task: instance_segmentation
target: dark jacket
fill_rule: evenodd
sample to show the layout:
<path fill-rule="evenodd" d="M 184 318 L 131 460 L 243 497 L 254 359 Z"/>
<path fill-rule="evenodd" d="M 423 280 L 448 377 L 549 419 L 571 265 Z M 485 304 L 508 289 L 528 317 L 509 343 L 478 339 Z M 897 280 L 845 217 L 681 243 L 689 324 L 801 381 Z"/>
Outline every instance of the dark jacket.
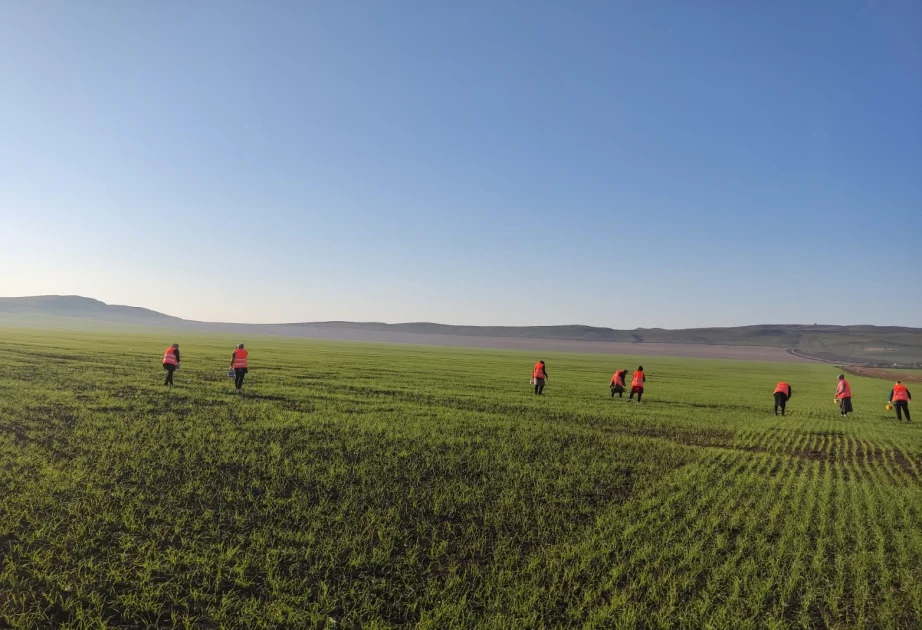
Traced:
<path fill-rule="evenodd" d="M 889 396 L 889 401 L 892 402 L 894 393 L 894 389 L 891 389 Z M 907 387 L 907 395 L 910 401 L 912 399 L 911 392 L 910 392 Z"/>

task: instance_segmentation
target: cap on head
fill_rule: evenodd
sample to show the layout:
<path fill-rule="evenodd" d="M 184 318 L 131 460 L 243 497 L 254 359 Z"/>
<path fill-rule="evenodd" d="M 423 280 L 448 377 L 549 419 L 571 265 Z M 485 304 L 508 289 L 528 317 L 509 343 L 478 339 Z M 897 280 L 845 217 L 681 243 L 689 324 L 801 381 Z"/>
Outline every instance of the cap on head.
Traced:
<path fill-rule="evenodd" d="M 838 377 L 838 379 L 843 380 L 845 379 L 845 375 L 843 374 L 839 374 Z"/>
<path fill-rule="evenodd" d="M 244 345 L 243 343 L 239 343 L 237 346 L 238 349 L 244 349 Z"/>
<path fill-rule="evenodd" d="M 179 344 L 177 343 L 173 343 L 172 346 L 174 348 L 179 348 Z"/>
<path fill-rule="evenodd" d="M 896 381 L 897 384 L 901 384 L 901 381 L 899 380 Z"/>
<path fill-rule="evenodd" d="M 641 364 L 638 368 L 639 371 L 643 371 L 643 367 Z"/>

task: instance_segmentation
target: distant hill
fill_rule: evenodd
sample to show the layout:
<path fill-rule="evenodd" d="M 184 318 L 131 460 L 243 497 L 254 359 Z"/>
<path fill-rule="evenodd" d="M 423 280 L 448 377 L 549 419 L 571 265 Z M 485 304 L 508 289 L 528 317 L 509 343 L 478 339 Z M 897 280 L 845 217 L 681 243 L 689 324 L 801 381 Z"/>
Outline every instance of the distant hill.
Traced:
<path fill-rule="evenodd" d="M 768 347 L 784 348 L 800 356 L 832 362 L 846 362 L 867 365 L 898 365 L 912 367 L 922 364 L 922 328 L 860 325 L 848 326 L 824 325 L 757 325 L 737 327 L 666 330 L 660 328 L 625 330 L 575 325 L 519 327 L 487 326 L 457 326 L 428 323 L 410 323 L 398 324 L 342 322 L 293 323 L 295 327 L 388 331 L 407 333 L 489 337 L 558 339 L 575 341 L 720 345 Z"/>
<path fill-rule="evenodd" d="M 64 317 L 86 318 L 130 324 L 165 325 L 183 322 L 184 320 L 144 308 L 118 305 L 109 305 L 94 299 L 78 296 L 50 296 L 18 297 L 0 297 L 0 313 L 54 315 Z"/>
<path fill-rule="evenodd" d="M 922 366 L 922 329 L 904 327 L 809 325 L 758 325 L 738 327 L 667 330 L 659 328 L 626 330 L 578 325 L 509 327 L 505 326 L 458 326 L 424 322 L 392 324 L 376 322 L 308 322 L 266 325 L 199 322 L 186 320 L 143 308 L 106 304 L 98 300 L 77 296 L 39 296 L 35 297 L 0 298 L 0 314 L 6 314 L 0 323 L 28 324 L 31 316 L 71 318 L 67 322 L 106 322 L 221 332 L 352 339 L 390 339 L 381 335 L 392 334 L 395 341 L 406 341 L 409 336 L 466 337 L 573 341 L 591 343 L 647 344 L 651 343 L 765 347 L 786 349 L 793 354 L 814 359 L 874 366 Z"/>
<path fill-rule="evenodd" d="M 452 335 L 461 336 L 534 338 L 607 342 L 612 341 L 624 341 L 623 332 L 608 328 L 577 325 L 509 327 L 505 326 L 472 326 L 450 325 L 424 322 L 391 324 L 375 322 L 356 322 L 332 321 L 330 322 L 311 322 L 284 324 L 288 326 L 311 328 L 345 329 L 387 331 L 414 334 Z"/>

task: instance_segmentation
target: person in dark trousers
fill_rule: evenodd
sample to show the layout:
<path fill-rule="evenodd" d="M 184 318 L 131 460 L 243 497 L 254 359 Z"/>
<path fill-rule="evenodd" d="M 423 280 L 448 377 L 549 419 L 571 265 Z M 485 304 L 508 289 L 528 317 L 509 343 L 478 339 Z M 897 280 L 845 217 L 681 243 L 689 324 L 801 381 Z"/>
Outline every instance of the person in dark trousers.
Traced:
<path fill-rule="evenodd" d="M 627 369 L 622 370 L 618 370 L 613 376 L 610 382 L 611 396 L 613 399 L 617 393 L 619 398 L 623 398 L 623 395 L 625 387 L 625 380 Z"/>
<path fill-rule="evenodd" d="M 777 417 L 779 408 L 783 417 L 785 414 L 786 402 L 792 397 L 792 389 L 789 383 L 783 382 L 779 382 L 774 391 L 774 413 Z"/>
<path fill-rule="evenodd" d="M 902 414 L 905 413 L 906 421 L 911 422 L 909 407 L 909 402 L 911 399 L 911 394 L 906 386 L 901 383 L 901 381 L 897 381 L 890 393 L 889 397 L 889 401 L 896 409 L 898 422 L 902 420 Z"/>
<path fill-rule="evenodd" d="M 533 376 L 532 378 L 534 386 L 534 391 L 535 395 L 543 395 L 543 390 L 548 379 L 548 372 L 544 361 L 542 360 L 535 364 L 533 371 Z"/>
<path fill-rule="evenodd" d="M 235 389 L 238 393 L 241 392 L 244 378 L 248 371 L 248 351 L 244 348 L 244 344 L 240 343 L 234 351 L 232 355 L 231 363 L 230 367 L 233 368 L 235 376 Z"/>
<path fill-rule="evenodd" d="M 173 383 L 174 371 L 179 368 L 180 356 L 179 345 L 175 343 L 165 350 L 162 362 L 163 368 L 166 372 L 166 378 L 163 386 L 173 387 Z"/>
<path fill-rule="evenodd" d="M 634 400 L 634 394 L 637 394 L 637 402 L 640 402 L 640 399 L 643 398 L 643 384 L 647 382 L 647 377 L 643 372 L 643 366 L 641 365 L 634 371 L 634 375 L 631 379 L 631 395 L 626 398 L 629 400 Z"/>
<path fill-rule="evenodd" d="M 842 417 L 847 417 L 848 414 L 853 412 L 852 400 L 852 396 L 849 384 L 843 373 L 838 376 L 838 381 L 835 398 L 839 406 L 840 413 Z"/>

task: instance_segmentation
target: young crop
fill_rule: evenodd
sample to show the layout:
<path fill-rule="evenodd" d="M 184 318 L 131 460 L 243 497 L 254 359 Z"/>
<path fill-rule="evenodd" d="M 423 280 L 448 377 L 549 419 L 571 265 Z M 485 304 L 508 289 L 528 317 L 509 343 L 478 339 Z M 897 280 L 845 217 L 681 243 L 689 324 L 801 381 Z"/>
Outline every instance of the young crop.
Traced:
<path fill-rule="evenodd" d="M 121 335 L 5 330 L 0 342 L 0 627 L 391 628 L 829 627 L 844 628 L 917 627 L 922 623 L 922 454 L 919 429 L 884 411 L 889 381 L 850 375 L 857 413 L 843 420 L 831 400 L 837 368 L 823 364 L 742 362 L 543 353 L 552 377 L 542 398 L 527 384 L 536 357 L 520 352 L 320 342 L 266 338 L 248 340 L 250 372 L 239 397 L 225 371 L 235 339 L 145 334 Z M 643 362 L 648 377 L 643 405 L 609 397 L 608 383 L 614 369 Z M 166 341 L 182 343 L 182 365 L 172 389 L 164 388 L 160 360 Z M 785 417 L 773 416 L 772 390 L 779 379 L 792 383 L 795 392 Z"/>

